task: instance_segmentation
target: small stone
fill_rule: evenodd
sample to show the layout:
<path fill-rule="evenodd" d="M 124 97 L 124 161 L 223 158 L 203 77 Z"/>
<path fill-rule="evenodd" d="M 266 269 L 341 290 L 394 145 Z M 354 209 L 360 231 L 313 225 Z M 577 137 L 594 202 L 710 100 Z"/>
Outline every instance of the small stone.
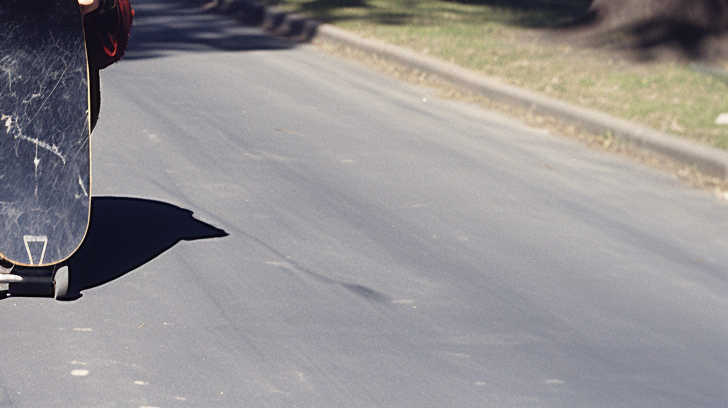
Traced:
<path fill-rule="evenodd" d="M 716 118 L 715 123 L 715 124 L 720 125 L 728 125 L 728 113 L 722 113 Z"/>

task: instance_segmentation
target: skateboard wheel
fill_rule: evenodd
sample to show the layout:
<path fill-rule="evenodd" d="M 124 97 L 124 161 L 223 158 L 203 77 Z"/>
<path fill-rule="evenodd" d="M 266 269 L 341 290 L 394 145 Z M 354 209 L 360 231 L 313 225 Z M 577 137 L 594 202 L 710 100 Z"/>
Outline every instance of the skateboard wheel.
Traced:
<path fill-rule="evenodd" d="M 54 297 L 57 299 L 64 297 L 67 293 L 69 284 L 69 270 L 68 266 L 63 266 L 57 270 L 53 279 L 54 286 L 55 292 Z"/>

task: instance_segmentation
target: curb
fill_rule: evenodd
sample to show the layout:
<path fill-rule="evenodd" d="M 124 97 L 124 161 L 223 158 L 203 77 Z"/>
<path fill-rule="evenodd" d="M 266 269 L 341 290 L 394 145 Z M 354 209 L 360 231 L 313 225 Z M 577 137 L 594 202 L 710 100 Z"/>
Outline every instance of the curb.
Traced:
<path fill-rule="evenodd" d="M 728 181 L 728 151 L 701 144 L 671 135 L 594 110 L 581 107 L 554 99 L 535 92 L 502 83 L 495 79 L 481 75 L 453 64 L 422 55 L 401 47 L 392 45 L 376 40 L 362 38 L 342 29 L 294 14 L 280 12 L 270 7 L 247 0 L 193 0 L 199 3 L 215 5 L 211 9 L 233 15 L 245 24 L 258 25 L 273 34 L 302 41 L 309 41 L 315 37 L 319 39 L 367 52 L 402 65 L 438 76 L 457 85 L 495 101 L 527 108 L 533 112 L 552 116 L 577 125 L 594 134 L 611 134 L 641 149 L 657 153 L 694 168 L 704 174 Z"/>

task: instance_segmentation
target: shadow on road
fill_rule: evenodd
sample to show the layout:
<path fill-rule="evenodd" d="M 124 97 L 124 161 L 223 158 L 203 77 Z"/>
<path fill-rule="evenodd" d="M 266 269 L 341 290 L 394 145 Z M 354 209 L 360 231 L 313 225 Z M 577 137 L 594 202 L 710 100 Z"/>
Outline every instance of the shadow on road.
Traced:
<path fill-rule="evenodd" d="M 228 235 L 225 231 L 195 219 L 192 212 L 163 202 L 132 198 L 106 197 L 96 197 L 92 199 L 90 225 L 85 241 L 75 254 L 69 259 L 68 263 L 71 274 L 68 300 L 79 299 L 81 291 L 102 285 L 118 278 L 152 260 L 182 240 L 190 241 L 203 239 L 224 237 Z"/>
<path fill-rule="evenodd" d="M 172 51 L 195 51 L 199 52 L 220 51 L 240 51 L 289 49 L 295 46 L 295 42 L 272 36 L 257 28 L 243 26 L 235 19 L 211 12 L 207 12 L 203 8 L 181 0 L 170 1 L 158 0 L 134 0 L 133 5 L 135 12 L 134 22 L 125 59 L 136 59 L 161 57 Z"/>

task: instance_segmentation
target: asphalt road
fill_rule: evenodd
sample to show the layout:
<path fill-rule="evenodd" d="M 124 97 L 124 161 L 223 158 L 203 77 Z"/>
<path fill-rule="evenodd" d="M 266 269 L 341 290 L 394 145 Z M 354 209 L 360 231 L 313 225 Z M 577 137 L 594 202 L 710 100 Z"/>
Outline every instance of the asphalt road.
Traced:
<path fill-rule="evenodd" d="M 681 186 L 668 175 L 520 125 L 499 115 L 435 97 L 430 90 L 414 87 L 305 47 L 293 47 L 215 15 L 203 15 L 174 1 L 136 0 L 137 18 L 127 59 L 102 73 L 102 114 L 93 138 L 92 224 L 85 244 L 71 261 L 73 301 L 12 297 L 1 301 L 0 406 L 45 407 L 723 407 L 728 399 L 728 207 L 708 193 Z"/>

